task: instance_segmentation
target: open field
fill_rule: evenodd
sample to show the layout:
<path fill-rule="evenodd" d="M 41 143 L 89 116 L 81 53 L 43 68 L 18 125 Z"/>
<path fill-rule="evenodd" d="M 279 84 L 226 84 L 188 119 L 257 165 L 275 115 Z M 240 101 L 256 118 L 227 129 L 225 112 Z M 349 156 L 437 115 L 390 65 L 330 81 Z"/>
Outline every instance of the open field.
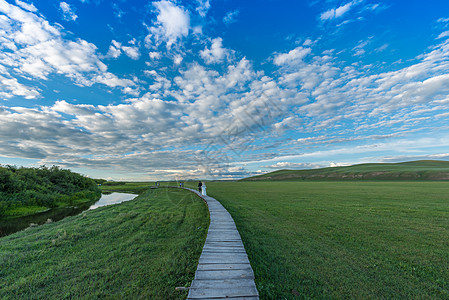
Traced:
<path fill-rule="evenodd" d="M 123 192 L 129 193 L 140 194 L 148 190 L 149 188 L 154 186 L 154 182 L 108 182 L 106 183 L 105 183 L 100 186 L 102 193 Z"/>
<path fill-rule="evenodd" d="M 371 163 L 340 167 L 332 167 L 315 169 L 301 170 L 280 170 L 261 175 L 243 179 L 243 181 L 258 181 L 262 180 L 279 181 L 326 180 L 335 180 L 339 181 L 346 180 L 382 180 L 409 181 L 414 180 L 418 181 L 429 180 L 449 180 L 449 161 L 421 160 L 423 161 L 415 161 L 400 163 Z"/>
<path fill-rule="evenodd" d="M 361 299 L 373 298 L 394 299 L 449 299 L 449 183 L 441 182 L 209 182 L 208 194 L 220 201 L 233 216 L 243 240 L 256 276 L 256 283 L 262 299 L 288 299 L 299 298 L 340 299 L 344 298 Z"/>
<path fill-rule="evenodd" d="M 185 299 L 187 293 L 175 291 L 175 287 L 189 285 L 193 278 L 208 228 L 208 215 L 206 207 L 200 198 L 185 190 L 165 189 L 149 190 L 133 200 L 117 205 L 103 207 L 53 223 L 33 228 L 2 238 L 0 244 L 0 299 L 65 299 L 82 298 L 135 299 Z"/>

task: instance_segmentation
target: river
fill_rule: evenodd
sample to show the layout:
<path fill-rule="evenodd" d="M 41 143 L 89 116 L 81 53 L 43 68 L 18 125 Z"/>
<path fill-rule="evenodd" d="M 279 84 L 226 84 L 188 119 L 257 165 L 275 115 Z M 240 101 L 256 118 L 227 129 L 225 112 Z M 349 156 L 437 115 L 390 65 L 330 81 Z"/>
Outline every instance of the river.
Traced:
<path fill-rule="evenodd" d="M 91 210 L 103 206 L 114 204 L 116 204 L 134 199 L 137 195 L 136 194 L 120 193 L 113 193 L 111 194 L 103 194 L 99 200 L 92 205 L 92 202 L 76 207 L 56 208 L 40 213 L 28 216 L 4 220 L 0 220 L 0 237 L 8 235 L 22 230 L 28 228 L 32 224 L 42 225 L 50 219 L 53 223 L 67 217 L 76 215 L 86 210 Z"/>

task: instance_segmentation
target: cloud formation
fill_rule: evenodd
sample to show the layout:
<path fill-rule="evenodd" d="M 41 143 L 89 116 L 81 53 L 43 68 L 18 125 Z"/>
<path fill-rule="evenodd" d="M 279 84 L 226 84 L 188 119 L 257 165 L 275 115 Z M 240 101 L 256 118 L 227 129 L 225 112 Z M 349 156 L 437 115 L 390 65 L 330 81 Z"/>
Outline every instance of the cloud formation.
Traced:
<path fill-rule="evenodd" d="M 67 3 L 65 2 L 61 2 L 60 4 L 60 8 L 63 14 L 63 16 L 64 20 L 69 21 L 76 21 L 76 20 L 78 17 L 71 6 Z"/>
<path fill-rule="evenodd" d="M 206 15 L 211 6 L 209 0 L 197 0 L 198 4 L 198 8 L 197 6 L 196 10 L 200 16 L 204 18 Z"/>
<path fill-rule="evenodd" d="M 15 3 L 22 8 L 31 12 L 37 12 L 37 8 L 31 3 L 27 3 L 19 0 L 15 0 Z"/>
<path fill-rule="evenodd" d="M 18 82 L 17 78 L 6 78 L 0 75 L 0 98 L 7 99 L 11 98 L 14 96 L 22 96 L 26 99 L 33 99 L 37 98 L 40 94 L 38 90 L 34 88 L 26 86 Z"/>
<path fill-rule="evenodd" d="M 50 25 L 48 21 L 39 16 L 4 1 L 0 0 L 0 19 L 1 29 L 0 34 L 1 48 L 8 51 L 0 51 L 0 64 L 9 68 L 16 74 L 25 78 L 33 78 L 45 80 L 52 74 L 63 74 L 77 84 L 81 86 L 90 86 L 96 83 L 101 83 L 111 87 L 131 87 L 136 84 L 130 79 L 120 79 L 115 75 L 108 72 L 107 67 L 100 59 L 97 54 L 97 46 L 82 39 L 68 40 L 64 38 L 59 27 Z M 25 88 L 33 92 L 27 96 L 36 94 L 37 89 L 30 87 Z M 6 71 L 11 79 L 13 76 L 11 71 Z M 3 98 L 8 98 L 4 91 Z"/>
<path fill-rule="evenodd" d="M 227 25 L 237 22 L 237 18 L 240 12 L 239 10 L 234 10 L 236 11 L 231 11 L 226 14 L 223 19 L 223 22 Z"/>
<path fill-rule="evenodd" d="M 224 49 L 222 43 L 223 39 L 219 37 L 212 40 L 212 43 L 210 48 L 205 48 L 204 50 L 200 51 L 200 55 L 204 60 L 207 64 L 217 63 L 223 61 L 224 58 L 228 55 L 229 51 L 230 50 Z"/>
<path fill-rule="evenodd" d="M 118 58 L 122 53 L 123 52 L 124 53 L 129 57 L 134 60 L 138 60 L 140 57 L 140 52 L 138 47 L 133 45 L 133 41 L 131 41 L 131 45 L 127 46 L 123 46 L 121 43 L 114 40 L 113 39 L 110 46 L 106 56 L 109 57 L 114 58 Z"/>
<path fill-rule="evenodd" d="M 257 173 L 256 169 L 309 168 L 347 162 L 334 159 L 344 155 L 359 156 L 389 151 L 418 150 L 405 138 L 446 124 L 449 116 L 449 42 L 444 31 L 433 35 L 435 44 L 405 62 L 386 63 L 373 60 L 369 63 L 361 61 L 370 55 L 395 48 L 394 44 L 372 38 L 356 38 L 343 49 L 330 48 L 323 32 L 319 37 L 283 38 L 283 46 L 275 47 L 262 59 L 256 61 L 249 51 L 244 53 L 231 48 L 226 24 L 234 23 L 240 11 L 227 9 L 216 15 L 209 0 L 198 0 L 184 6 L 179 2 L 162 0 L 150 3 L 148 15 L 140 33 L 132 34 L 112 28 L 101 44 L 75 37 L 60 25 L 48 22 L 33 5 L 17 1 L 18 6 L 0 0 L 0 98 L 4 100 L 0 107 L 0 156 L 37 160 L 41 164 L 57 164 L 65 167 L 107 170 L 113 165 L 117 175 L 144 169 L 139 178 L 202 178 L 206 177 L 235 178 Z M 313 20 L 329 21 L 349 15 L 361 1 L 351 1 L 320 14 Z M 47 84 L 54 78 L 77 92 L 60 94 L 56 90 L 49 98 Z M 73 6 L 61 4 L 70 21 L 81 21 L 70 16 Z M 419 143 L 449 143 L 436 137 L 432 139 L 420 139 Z M 368 5 L 356 12 L 378 11 L 380 6 Z M 223 32 L 219 36 L 208 27 L 219 23 Z M 36 101 L 24 108 L 11 101 Z M 85 100 L 99 96 L 103 92 L 108 95 L 95 103 Z M 97 94 L 92 92 L 97 85 L 105 88 Z M 224 15 L 223 23 L 214 19 Z M 440 28 L 446 21 L 436 21 Z"/>
<path fill-rule="evenodd" d="M 164 0 L 162 1 L 152 3 L 157 12 L 157 16 L 155 26 L 149 28 L 150 33 L 146 39 L 150 47 L 154 45 L 149 41 L 153 41 L 157 45 L 164 41 L 168 50 L 178 41 L 184 37 L 188 36 L 190 28 L 190 16 L 188 11 L 181 6 L 178 6 L 172 2 Z"/>
<path fill-rule="evenodd" d="M 320 15 L 320 19 L 324 21 L 339 18 L 341 17 L 350 10 L 352 6 L 361 1 L 352 1 L 345 4 L 338 7 L 339 8 L 330 9 L 324 12 Z"/>
<path fill-rule="evenodd" d="M 322 165 L 311 163 L 301 163 L 283 162 L 279 162 L 277 163 L 272 165 L 262 166 L 262 168 L 274 169 L 278 170 L 283 169 L 298 169 L 296 170 L 305 169 L 311 169 L 323 167 Z"/>

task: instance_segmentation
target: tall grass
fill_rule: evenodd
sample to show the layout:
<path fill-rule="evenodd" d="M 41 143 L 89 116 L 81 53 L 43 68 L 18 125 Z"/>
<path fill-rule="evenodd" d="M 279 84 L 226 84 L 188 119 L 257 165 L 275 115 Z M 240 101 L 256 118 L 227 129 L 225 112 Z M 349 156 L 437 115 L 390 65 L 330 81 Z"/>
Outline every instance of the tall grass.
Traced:
<path fill-rule="evenodd" d="M 208 227 L 208 215 L 206 207 L 200 198 L 184 190 L 161 189 L 147 191 L 131 201 L 84 212 L 77 216 L 67 218 L 62 221 L 33 228 L 0 239 L 0 299 L 91 299 L 96 298 L 119 299 L 185 299 L 187 293 L 175 291 L 175 287 L 189 285 L 194 275 Z"/>

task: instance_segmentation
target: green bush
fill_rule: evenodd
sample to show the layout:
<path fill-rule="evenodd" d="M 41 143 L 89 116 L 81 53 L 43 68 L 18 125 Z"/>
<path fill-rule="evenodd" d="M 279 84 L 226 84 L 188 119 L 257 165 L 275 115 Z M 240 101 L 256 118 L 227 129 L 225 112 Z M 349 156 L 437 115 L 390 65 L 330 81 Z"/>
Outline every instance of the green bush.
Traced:
<path fill-rule="evenodd" d="M 14 166 L 0 166 L 0 216 L 7 215 L 8 210 L 20 207 L 33 206 L 39 206 L 47 208 L 53 208 L 59 206 L 73 205 L 78 202 L 85 201 L 91 201 L 100 197 L 101 192 L 97 184 L 94 180 L 73 172 L 67 169 L 62 169 L 56 166 L 49 167 L 43 166 L 36 168 L 18 168 Z"/>

